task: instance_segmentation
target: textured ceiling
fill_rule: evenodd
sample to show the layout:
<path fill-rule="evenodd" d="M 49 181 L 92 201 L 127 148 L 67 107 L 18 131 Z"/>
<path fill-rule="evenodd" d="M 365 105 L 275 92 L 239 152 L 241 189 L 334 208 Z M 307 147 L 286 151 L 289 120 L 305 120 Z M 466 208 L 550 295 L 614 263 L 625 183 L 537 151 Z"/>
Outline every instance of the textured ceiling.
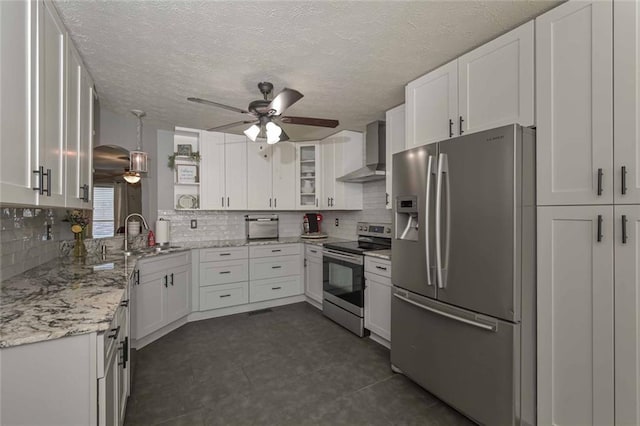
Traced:
<path fill-rule="evenodd" d="M 130 1 L 56 0 L 55 4 L 94 79 L 103 107 L 126 115 L 134 107 L 146 111 L 149 119 L 173 126 L 207 128 L 245 119 L 242 114 L 185 101 L 188 96 L 200 97 L 245 109 L 250 101 L 262 98 L 256 86 L 259 81 L 272 81 L 276 93 L 285 86 L 303 92 L 304 98 L 287 110 L 286 115 L 339 119 L 339 129 L 323 129 L 305 126 L 284 125 L 293 140 L 321 138 L 342 129 L 362 131 L 368 122 L 384 117 L 384 111 L 404 102 L 404 85 L 424 73 L 534 17 L 558 3 L 546 1 L 348 1 Z M 240 133 L 243 127 L 229 130 Z"/>

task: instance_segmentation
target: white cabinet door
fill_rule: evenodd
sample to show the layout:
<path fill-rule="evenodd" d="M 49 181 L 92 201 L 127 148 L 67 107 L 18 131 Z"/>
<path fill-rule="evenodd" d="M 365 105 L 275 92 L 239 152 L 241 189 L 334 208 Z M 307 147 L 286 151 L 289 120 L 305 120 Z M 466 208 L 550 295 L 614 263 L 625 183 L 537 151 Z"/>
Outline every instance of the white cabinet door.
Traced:
<path fill-rule="evenodd" d="M 613 176 L 612 53 L 612 5 L 610 1 L 576 2 L 565 3 L 536 18 L 536 81 L 537 151 L 537 200 L 539 205 L 608 204 L 613 202 Z"/>
<path fill-rule="evenodd" d="M 322 195 L 320 199 L 320 208 L 324 210 L 332 210 L 332 202 L 335 198 L 335 185 L 336 181 L 334 156 L 335 146 L 333 137 L 330 137 L 323 140 L 320 145 L 322 159 L 321 176 L 322 190 Z"/>
<path fill-rule="evenodd" d="M 225 183 L 225 148 L 224 133 L 201 131 L 200 136 L 201 142 L 199 147 L 201 155 L 200 169 L 201 191 L 201 208 L 207 210 L 216 210 L 223 209 L 226 204 Z"/>
<path fill-rule="evenodd" d="M 365 302 L 365 327 L 372 332 L 388 341 L 391 341 L 391 285 L 389 279 L 377 276 L 374 274 L 366 274 Z"/>
<path fill-rule="evenodd" d="M 0 6 L 0 151 L 0 186 L 1 202 L 29 205 L 37 205 L 38 193 L 31 188 L 38 186 L 38 179 L 31 171 L 38 168 L 37 160 L 38 152 L 37 136 L 33 132 L 36 128 L 31 118 L 36 116 L 36 88 L 33 83 L 35 76 L 37 62 L 35 9 L 36 3 L 29 1 L 1 1 Z"/>
<path fill-rule="evenodd" d="M 38 1 L 40 23 L 39 28 L 39 124 L 38 135 L 40 148 L 38 162 L 48 174 L 44 179 L 46 191 L 46 195 L 39 198 L 39 205 L 58 207 L 64 207 L 65 203 L 64 170 L 64 155 L 65 85 L 64 67 L 65 63 L 65 31 L 51 3 Z"/>
<path fill-rule="evenodd" d="M 129 373 L 130 369 L 129 346 L 129 335 L 128 312 L 128 308 L 124 307 L 118 309 L 120 332 L 118 342 L 118 346 L 116 350 L 118 361 L 118 409 L 118 425 L 123 425 L 126 411 L 127 401 L 129 393 Z"/>
<path fill-rule="evenodd" d="M 537 327 L 537 379 L 538 423 L 542 425 L 560 424 L 605 425 L 613 424 L 614 416 L 613 256 L 614 234 L 612 206 L 562 206 L 538 208 Z"/>
<path fill-rule="evenodd" d="M 403 104 L 386 112 L 386 209 L 392 209 L 392 155 L 405 149 L 405 105 Z"/>
<path fill-rule="evenodd" d="M 620 1 L 613 4 L 614 21 L 614 113 L 614 172 L 613 180 L 615 184 L 615 202 L 622 204 L 640 204 L 640 3 L 636 1 Z"/>
<path fill-rule="evenodd" d="M 316 209 L 319 207 L 320 198 L 322 193 L 321 182 L 322 175 L 321 166 L 320 147 L 318 143 L 314 142 L 310 143 L 300 143 L 296 144 L 296 207 L 299 210 Z"/>
<path fill-rule="evenodd" d="M 118 393 L 119 389 L 118 358 L 117 351 L 112 351 L 105 363 L 105 372 L 104 376 L 98 380 L 99 395 L 98 400 L 98 425 L 118 425 L 119 417 L 119 397 Z"/>
<path fill-rule="evenodd" d="M 272 147 L 264 143 L 259 143 L 253 142 L 248 144 L 247 149 L 247 175 L 248 183 L 247 187 L 248 197 L 248 210 L 267 210 L 273 208 L 272 185 Z"/>
<path fill-rule="evenodd" d="M 332 157 L 327 158 L 323 155 L 323 164 L 331 160 L 334 164 L 333 195 L 331 199 L 330 208 L 336 210 L 361 210 L 363 207 L 363 185 L 359 183 L 349 183 L 337 181 L 336 179 L 358 169 L 362 168 L 364 164 L 364 139 L 362 133 L 350 131 L 341 131 L 332 137 L 333 153 Z"/>
<path fill-rule="evenodd" d="M 615 414 L 616 424 L 623 425 L 635 425 L 640 424 L 640 317 L 638 313 L 640 309 L 640 206 L 615 206 L 615 349 Z M 626 220 L 626 236 L 624 239 L 622 221 Z"/>
<path fill-rule="evenodd" d="M 166 288 L 167 295 L 166 298 L 166 323 L 168 324 L 189 314 L 191 309 L 190 299 L 191 275 L 191 265 L 184 265 L 166 271 L 168 284 Z"/>
<path fill-rule="evenodd" d="M 458 70 L 457 59 L 407 84 L 405 92 L 406 106 L 406 149 L 411 148 L 443 140 L 458 134 L 457 122 L 458 116 Z"/>
<path fill-rule="evenodd" d="M 323 272 L 322 257 L 306 257 L 305 280 L 305 292 L 306 296 L 321 304 L 323 299 L 323 288 L 322 284 L 323 278 Z"/>
<path fill-rule="evenodd" d="M 518 123 L 524 126 L 534 126 L 534 23 L 531 21 L 515 29 L 458 58 L 458 72 L 459 116 L 455 125 L 465 133 L 471 133 L 513 123 Z"/>
<path fill-rule="evenodd" d="M 79 208 L 83 208 L 85 191 L 81 186 L 80 180 L 81 162 L 81 117 L 80 110 L 81 106 L 82 78 L 83 69 L 81 60 L 77 52 L 71 43 L 67 43 L 66 86 L 66 125 L 65 162 L 66 182 L 65 187 L 66 207 Z"/>
<path fill-rule="evenodd" d="M 165 299 L 167 294 L 165 284 L 167 278 L 164 270 L 145 275 L 144 271 L 140 271 L 140 280 L 139 284 L 135 286 L 135 299 L 136 317 L 135 338 L 139 339 L 159 329 L 166 324 L 166 301 Z"/>
<path fill-rule="evenodd" d="M 93 119 L 94 111 L 94 97 L 95 95 L 93 82 L 86 69 L 83 68 L 81 76 L 80 99 L 80 161 L 79 165 L 80 169 L 80 178 L 79 185 L 86 188 L 86 197 L 84 201 L 83 208 L 92 208 L 93 182 L 93 147 L 94 125 Z"/>
<path fill-rule="evenodd" d="M 273 146 L 272 151 L 272 184 L 273 208 L 280 210 L 294 210 L 296 197 L 296 180 L 295 176 L 296 160 L 296 151 L 294 143 L 288 142 L 280 142 Z"/>
<path fill-rule="evenodd" d="M 225 134 L 225 178 L 226 200 L 225 208 L 232 210 L 247 210 L 247 140 L 245 136 Z"/>

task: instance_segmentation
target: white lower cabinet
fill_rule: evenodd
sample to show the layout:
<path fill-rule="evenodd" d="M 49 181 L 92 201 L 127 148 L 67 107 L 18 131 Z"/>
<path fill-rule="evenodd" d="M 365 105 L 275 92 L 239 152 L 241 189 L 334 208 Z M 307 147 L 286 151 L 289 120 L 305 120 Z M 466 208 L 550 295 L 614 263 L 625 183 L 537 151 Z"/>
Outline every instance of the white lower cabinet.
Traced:
<path fill-rule="evenodd" d="M 249 252 L 248 247 L 231 247 L 227 248 L 200 249 L 199 280 L 199 310 L 203 311 L 245 304 L 249 302 L 249 288 L 248 284 L 249 272 Z"/>
<path fill-rule="evenodd" d="M 299 274 L 295 275 L 266 279 L 254 280 L 250 281 L 250 303 L 293 296 L 303 293 L 301 276 Z"/>
<path fill-rule="evenodd" d="M 390 261 L 366 256 L 365 259 L 365 327 L 374 335 L 374 339 L 388 347 L 390 346 L 391 336 L 391 294 L 392 286 L 390 276 L 391 266 Z"/>
<path fill-rule="evenodd" d="M 248 281 L 224 284 L 200 287 L 200 309 L 201 311 L 245 304 L 249 302 L 249 296 Z"/>
<path fill-rule="evenodd" d="M 322 305 L 323 297 L 323 272 L 322 247 L 314 245 L 306 245 L 305 250 L 304 272 L 305 280 L 305 294 L 308 300 L 317 304 Z"/>
<path fill-rule="evenodd" d="M 256 246 L 250 247 L 249 278 L 249 299 L 251 303 L 303 294 L 302 277 L 301 244 L 278 244 L 274 245 Z"/>
<path fill-rule="evenodd" d="M 134 286 L 135 292 L 135 339 L 140 339 L 189 314 L 191 310 L 190 300 L 191 276 L 191 256 L 189 251 L 183 253 L 163 255 L 155 258 L 141 261 L 138 268 L 138 278 Z"/>
<path fill-rule="evenodd" d="M 559 206 L 538 208 L 538 239 L 537 336 L 538 354 L 537 379 L 538 423 L 542 425 L 559 424 L 610 425 L 614 422 L 614 206 Z M 615 236 L 620 232 L 616 223 Z"/>

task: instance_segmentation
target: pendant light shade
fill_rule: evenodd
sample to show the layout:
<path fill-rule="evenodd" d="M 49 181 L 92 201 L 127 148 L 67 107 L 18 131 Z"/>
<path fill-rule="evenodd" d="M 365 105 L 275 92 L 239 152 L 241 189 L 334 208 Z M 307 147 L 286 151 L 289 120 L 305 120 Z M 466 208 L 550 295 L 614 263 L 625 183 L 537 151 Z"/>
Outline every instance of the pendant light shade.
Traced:
<path fill-rule="evenodd" d="M 138 136 L 137 149 L 130 152 L 130 172 L 139 173 L 148 173 L 148 154 L 142 150 L 142 118 L 146 115 L 144 111 L 138 110 L 133 110 L 131 111 L 138 119 L 138 126 L 137 130 Z"/>
<path fill-rule="evenodd" d="M 141 178 L 140 174 L 138 172 L 126 171 L 123 176 L 124 179 L 127 183 L 134 184 L 139 182 Z"/>
<path fill-rule="evenodd" d="M 244 133 L 251 141 L 255 142 L 260 132 L 260 127 L 254 124 L 253 125 L 244 131 Z"/>
<path fill-rule="evenodd" d="M 274 144 L 280 141 L 280 136 L 282 132 L 282 129 L 276 124 L 272 122 L 268 122 L 266 125 L 267 141 L 268 144 Z"/>

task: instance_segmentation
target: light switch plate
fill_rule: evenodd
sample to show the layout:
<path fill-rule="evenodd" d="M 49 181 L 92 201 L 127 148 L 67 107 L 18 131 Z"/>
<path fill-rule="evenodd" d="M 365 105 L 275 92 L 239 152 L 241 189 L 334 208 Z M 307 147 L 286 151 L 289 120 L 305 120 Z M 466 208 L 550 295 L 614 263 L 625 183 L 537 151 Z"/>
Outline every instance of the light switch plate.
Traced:
<path fill-rule="evenodd" d="M 197 221 L 196 219 L 192 219 L 190 222 L 190 228 L 193 229 L 197 229 Z"/>

